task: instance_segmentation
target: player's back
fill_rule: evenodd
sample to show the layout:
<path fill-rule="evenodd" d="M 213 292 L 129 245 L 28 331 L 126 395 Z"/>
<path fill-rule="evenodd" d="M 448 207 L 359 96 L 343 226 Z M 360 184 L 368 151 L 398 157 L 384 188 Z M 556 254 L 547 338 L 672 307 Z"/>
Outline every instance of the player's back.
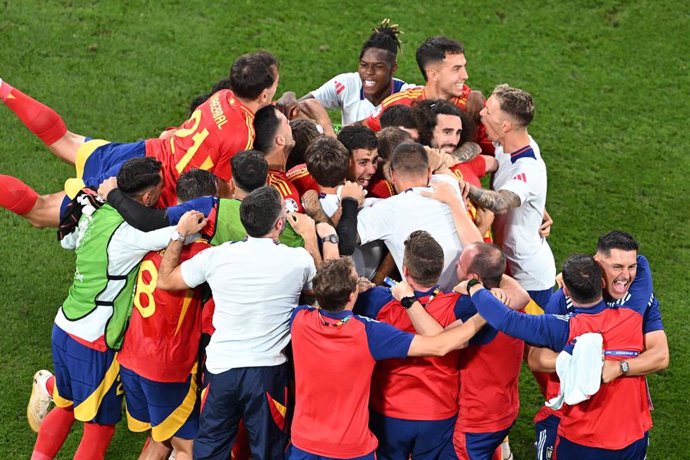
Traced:
<path fill-rule="evenodd" d="M 150 253 L 142 260 L 137 277 L 137 285 L 133 300 L 133 310 L 122 348 L 118 355 L 119 363 L 147 379 L 163 382 L 177 382 L 185 380 L 196 362 L 201 332 L 201 307 L 204 288 L 189 289 L 177 291 L 165 291 L 156 287 L 158 272 L 164 251 Z M 183 248 L 180 258 L 183 262 L 210 246 L 204 241 L 200 240 Z"/>
<path fill-rule="evenodd" d="M 226 182 L 231 178 L 230 159 L 234 154 L 252 148 L 254 136 L 253 124 L 254 114 L 237 99 L 231 90 L 221 90 L 212 95 L 209 99 L 197 107 L 190 117 L 168 139 L 147 139 L 146 144 L 146 156 L 153 156 L 163 163 L 163 172 L 165 184 L 162 200 L 167 207 L 175 204 L 174 190 L 177 179 L 182 173 L 196 168 L 211 171 Z"/>

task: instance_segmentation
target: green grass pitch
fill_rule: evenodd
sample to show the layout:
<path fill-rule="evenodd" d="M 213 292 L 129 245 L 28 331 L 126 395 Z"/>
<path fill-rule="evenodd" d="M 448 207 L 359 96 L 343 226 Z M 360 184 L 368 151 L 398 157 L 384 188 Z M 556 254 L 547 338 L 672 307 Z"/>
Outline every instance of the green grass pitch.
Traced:
<path fill-rule="evenodd" d="M 649 377 L 655 407 L 649 459 L 684 458 L 690 425 L 690 398 L 686 390 L 690 375 L 688 356 L 690 265 L 690 212 L 685 201 L 690 193 L 690 166 L 688 126 L 690 91 L 690 11 L 686 2 L 669 0 L 481 1 L 398 2 L 312 1 L 233 2 L 173 1 L 64 1 L 8 0 L 0 1 L 0 77 L 57 109 L 74 132 L 111 140 L 130 141 L 152 136 L 184 119 L 189 101 L 225 75 L 237 55 L 262 48 L 274 52 L 281 61 L 280 92 L 290 89 L 302 95 L 338 73 L 355 70 L 360 47 L 374 25 L 387 16 L 405 31 L 397 76 L 411 82 L 422 82 L 414 58 L 415 47 L 428 35 L 444 34 L 465 42 L 471 86 L 486 93 L 503 81 L 531 92 L 538 111 L 530 131 L 540 145 L 549 170 L 548 209 L 555 221 L 550 242 L 559 264 L 572 252 L 592 252 L 598 235 L 611 229 L 623 229 L 636 235 L 651 263 L 671 348 L 671 365 L 665 373 Z M 53 230 L 34 230 L 24 221 L 5 211 L 0 212 L 0 311 L 3 331 L 0 335 L 0 458 L 17 459 L 29 457 L 36 436 L 29 430 L 24 413 L 32 375 L 39 368 L 51 368 L 50 333 L 55 312 L 65 296 L 73 271 L 73 255 L 58 246 Z M 16 175 L 43 193 L 57 191 L 71 169 L 53 158 L 5 107 L 0 107 L 0 173 Z M 531 378 L 524 374 L 521 383 L 522 412 L 511 435 L 511 444 L 518 460 L 533 457 L 531 419 L 541 402 Z M 120 425 L 108 454 L 112 458 L 136 458 L 144 439 Z M 76 447 L 81 429 L 75 427 L 59 458 L 70 458 Z"/>

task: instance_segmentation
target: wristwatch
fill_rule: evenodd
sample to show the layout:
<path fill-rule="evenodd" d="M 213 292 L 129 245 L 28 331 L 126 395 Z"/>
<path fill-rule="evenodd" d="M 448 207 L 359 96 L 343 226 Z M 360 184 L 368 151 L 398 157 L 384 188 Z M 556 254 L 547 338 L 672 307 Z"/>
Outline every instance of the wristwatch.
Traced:
<path fill-rule="evenodd" d="M 184 242 L 185 240 L 185 236 L 180 233 L 176 230 L 172 233 L 170 240 L 171 238 L 171 241 L 177 241 Z"/>
<path fill-rule="evenodd" d="M 328 243 L 338 244 L 339 242 L 339 238 L 337 234 L 332 234 L 322 238 L 322 242 L 330 242 Z"/>
<path fill-rule="evenodd" d="M 627 361 L 620 361 L 619 363 L 621 374 L 624 375 L 629 371 L 629 365 Z"/>
<path fill-rule="evenodd" d="M 471 295 L 470 291 L 472 287 L 476 286 L 477 285 L 481 285 L 481 283 L 479 280 L 475 279 L 472 279 L 467 282 L 467 289 L 468 295 Z"/>
<path fill-rule="evenodd" d="M 411 308 L 414 303 L 418 300 L 416 296 L 412 295 L 413 296 L 404 297 L 400 299 L 400 302 L 403 308 L 407 309 Z"/>

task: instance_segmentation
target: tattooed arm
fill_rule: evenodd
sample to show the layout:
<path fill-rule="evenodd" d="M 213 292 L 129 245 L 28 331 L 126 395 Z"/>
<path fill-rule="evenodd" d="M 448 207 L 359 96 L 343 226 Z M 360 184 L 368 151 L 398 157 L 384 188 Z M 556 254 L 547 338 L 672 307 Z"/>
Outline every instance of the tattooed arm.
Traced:
<path fill-rule="evenodd" d="M 463 163 L 471 160 L 481 153 L 481 147 L 477 143 L 468 141 L 459 146 L 452 154 L 460 163 Z"/>
<path fill-rule="evenodd" d="M 506 213 L 508 210 L 519 207 L 521 203 L 519 196 L 513 192 L 506 190 L 494 191 L 482 189 L 465 182 L 464 187 L 464 192 L 466 191 L 471 201 L 479 207 L 487 209 L 498 215 Z"/>

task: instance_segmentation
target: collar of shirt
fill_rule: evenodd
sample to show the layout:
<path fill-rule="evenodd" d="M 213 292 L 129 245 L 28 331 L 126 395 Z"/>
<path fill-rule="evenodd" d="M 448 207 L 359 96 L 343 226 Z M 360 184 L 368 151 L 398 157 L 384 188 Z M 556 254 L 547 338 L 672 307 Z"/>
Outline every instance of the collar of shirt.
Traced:
<path fill-rule="evenodd" d="M 422 291 L 414 290 L 414 294 L 417 298 L 421 298 L 429 296 L 434 295 L 437 290 L 439 289 L 438 285 L 436 285 L 429 289 L 430 290 Z"/>
<path fill-rule="evenodd" d="M 264 237 L 260 237 L 258 238 L 247 235 L 246 239 L 248 243 L 253 244 L 262 245 L 260 244 L 267 245 L 272 244 L 276 245 L 279 244 L 276 240 L 269 238 Z"/>
<path fill-rule="evenodd" d="M 318 310 L 322 316 L 332 319 L 341 320 L 349 316 L 352 316 L 353 314 L 352 310 L 329 311 L 322 308 Z"/>
<path fill-rule="evenodd" d="M 584 307 L 574 306 L 573 311 L 578 314 L 582 313 L 583 314 L 596 314 L 601 312 L 608 308 L 606 303 L 603 299 L 598 303 L 590 307 L 582 308 Z"/>

